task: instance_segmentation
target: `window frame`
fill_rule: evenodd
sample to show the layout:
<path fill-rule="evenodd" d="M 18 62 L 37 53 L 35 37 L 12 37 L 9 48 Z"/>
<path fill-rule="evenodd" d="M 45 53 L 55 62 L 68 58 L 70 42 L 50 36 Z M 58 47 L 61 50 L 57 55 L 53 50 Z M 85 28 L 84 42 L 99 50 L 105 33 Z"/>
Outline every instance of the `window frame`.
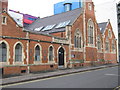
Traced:
<path fill-rule="evenodd" d="M 41 61 L 41 49 L 39 45 L 36 45 L 34 51 L 34 60 L 35 62 L 40 61 Z M 36 56 L 38 56 L 38 54 L 35 52 L 39 52 L 39 56 L 39 60 L 36 60 Z M 36 51 L 37 46 L 39 49 L 39 51 L 38 50 Z M 37 59 L 38 59 L 38 58 L 37 57 Z"/>
<path fill-rule="evenodd" d="M 92 4 L 90 3 L 88 3 L 88 10 L 90 10 L 91 12 L 92 8 Z"/>
<path fill-rule="evenodd" d="M 15 46 L 15 56 L 14 61 L 17 62 L 22 62 L 23 61 L 22 57 L 23 58 L 22 52 L 23 54 L 23 48 L 21 44 L 19 43 L 18 42 Z M 20 45 L 20 48 L 19 46 L 20 50 L 18 49 L 17 51 L 16 47 L 17 49 L 17 45 Z M 20 55 L 17 54 L 18 53 L 18 50 Z M 19 59 L 17 61 L 17 58 L 21 58 Z M 22 54 L 20 54 L 20 53 L 21 53 Z M 20 61 L 20 59 L 21 59 L 21 60 Z M 16 53 L 16 52 L 17 52 L 17 53 Z"/>
<path fill-rule="evenodd" d="M 81 34 L 79 29 L 76 29 L 74 36 L 74 48 L 78 49 L 82 49 L 82 34 Z"/>
<path fill-rule="evenodd" d="M 91 18 L 90 20 L 89 18 L 87 26 L 87 34 L 88 42 L 88 46 L 94 46 L 94 34 L 95 28 L 94 23 Z"/>
<path fill-rule="evenodd" d="M 116 46 L 115 48 L 116 44 L 115 46 L 115 40 L 112 40 L 112 45 L 111 43 L 112 47 L 111 45 L 112 52 L 116 52 Z"/>
<path fill-rule="evenodd" d="M 0 43 L 0 49 L 2 53 L 3 51 L 4 53 L 3 49 L 3 45 L 1 44 L 5 44 L 6 48 L 5 46 L 6 51 L 5 49 L 6 53 L 4 55 L 3 57 L 3 53 L 1 55 L 2 60 L 0 62 L 4 62 L 2 63 L 7 62 L 8 56 L 8 52 L 7 48 L 8 50 L 7 45 L 5 42 L 1 42 L 3 43 Z M 5 56 L 6 60 L 3 60 L 3 58 Z"/>
<path fill-rule="evenodd" d="M 15 43 L 13 47 L 13 65 L 24 65 L 25 64 L 24 59 L 25 59 L 25 55 L 24 46 L 22 42 L 19 41 Z M 20 44 L 22 47 L 22 61 L 16 62 L 15 59 L 15 48 L 17 44 Z"/>
<path fill-rule="evenodd" d="M 98 51 L 101 51 L 102 49 L 102 41 L 99 35 L 97 38 L 97 47 Z"/>
<path fill-rule="evenodd" d="M 2 14 L 2 23 L 3 25 L 7 25 L 7 16 L 3 16 Z M 3 20 L 3 18 L 4 18 L 4 19 Z M 4 22 L 3 23 L 3 21 L 4 21 Z"/>
<path fill-rule="evenodd" d="M 54 60 L 54 47 L 53 46 L 49 46 L 48 51 L 48 62 L 53 62 Z M 50 61 L 50 58 L 51 54 L 49 53 L 51 52 L 50 49 L 51 47 L 52 49 L 52 57 Z"/>
<path fill-rule="evenodd" d="M 110 39 L 106 38 L 105 45 L 105 50 L 106 52 L 110 52 L 110 49 L 109 40 Z"/>
<path fill-rule="evenodd" d="M 112 38 L 112 33 L 110 28 L 108 31 L 108 37 L 111 38 Z"/>

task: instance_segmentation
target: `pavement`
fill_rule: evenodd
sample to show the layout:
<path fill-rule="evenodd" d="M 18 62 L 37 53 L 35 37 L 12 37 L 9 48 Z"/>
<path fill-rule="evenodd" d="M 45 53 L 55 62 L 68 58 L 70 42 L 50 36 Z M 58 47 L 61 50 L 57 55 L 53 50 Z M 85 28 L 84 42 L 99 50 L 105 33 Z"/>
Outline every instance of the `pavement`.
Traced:
<path fill-rule="evenodd" d="M 26 74 L 25 74 L 21 76 L 17 76 L 13 77 L 5 78 L 0 79 L 1 82 L 2 80 L 2 85 L 5 85 L 17 83 L 29 81 L 40 79 L 48 78 L 58 76 L 65 75 L 69 74 L 82 72 L 95 70 L 105 68 L 114 67 L 119 65 L 117 64 L 108 64 L 110 65 L 105 65 L 93 67 L 87 67 L 77 68 L 69 69 L 57 70 L 52 72 L 40 73 L 32 74 L 34 73 Z"/>

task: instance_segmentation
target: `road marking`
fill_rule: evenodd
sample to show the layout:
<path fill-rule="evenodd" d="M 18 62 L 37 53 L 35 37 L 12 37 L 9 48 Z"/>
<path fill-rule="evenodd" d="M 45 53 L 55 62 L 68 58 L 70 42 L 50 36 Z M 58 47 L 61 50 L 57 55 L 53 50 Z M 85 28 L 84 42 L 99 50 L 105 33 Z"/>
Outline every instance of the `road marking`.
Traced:
<path fill-rule="evenodd" d="M 120 90 L 120 86 L 119 86 L 114 89 L 115 90 Z"/>
<path fill-rule="evenodd" d="M 31 83 L 36 82 L 40 81 L 38 82 L 43 81 L 53 79 L 54 79 L 67 76 L 75 75 L 84 73 L 89 72 L 101 70 L 105 69 L 107 68 L 100 68 L 98 69 L 89 71 L 79 72 L 66 75 L 64 75 L 52 77 L 47 78 L 43 79 L 34 80 L 25 82 L 22 82 L 14 84 L 4 85 L 0 86 L 0 88 L 3 87 L 1 88 L 5 87 L 14 86 L 18 85 Z M 110 68 L 111 68 L 111 67 L 110 66 Z"/>
<path fill-rule="evenodd" d="M 0 87 L 6 87 L 19 85 L 24 84 L 35 82 L 48 80 L 53 79 L 59 78 L 62 77 L 69 76 L 73 75 L 80 74 L 88 72 L 93 72 L 91 71 L 86 71 L 82 72 L 76 73 L 71 74 L 58 76 L 46 78 L 44 79 L 35 80 L 26 82 L 24 82 L 13 84 L 1 86 Z M 95 71 L 95 70 L 94 69 L 94 71 Z"/>

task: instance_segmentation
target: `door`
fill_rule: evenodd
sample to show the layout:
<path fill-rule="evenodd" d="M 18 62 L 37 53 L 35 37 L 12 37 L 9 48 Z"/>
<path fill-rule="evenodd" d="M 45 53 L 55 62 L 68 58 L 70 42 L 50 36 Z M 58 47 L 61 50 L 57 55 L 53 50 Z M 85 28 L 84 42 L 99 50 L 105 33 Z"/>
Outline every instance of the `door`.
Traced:
<path fill-rule="evenodd" d="M 58 54 L 59 58 L 58 56 L 59 61 L 58 59 L 58 65 L 60 66 L 64 66 L 64 49 L 61 47 L 58 52 L 59 56 Z"/>

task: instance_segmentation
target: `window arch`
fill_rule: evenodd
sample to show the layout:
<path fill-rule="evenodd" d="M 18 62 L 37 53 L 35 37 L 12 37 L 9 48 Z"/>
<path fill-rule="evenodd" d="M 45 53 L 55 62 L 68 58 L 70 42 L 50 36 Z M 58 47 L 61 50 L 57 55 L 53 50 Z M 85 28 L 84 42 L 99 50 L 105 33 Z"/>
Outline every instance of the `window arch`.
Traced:
<path fill-rule="evenodd" d="M 77 48 L 82 48 L 82 36 L 78 28 L 75 33 L 74 40 L 74 47 Z"/>
<path fill-rule="evenodd" d="M 100 36 L 98 36 L 97 41 L 97 46 L 98 50 L 101 50 L 101 44 L 102 46 Z"/>
<path fill-rule="evenodd" d="M 88 44 L 93 44 L 94 40 L 93 42 L 94 38 L 94 24 L 92 20 L 90 19 L 88 22 Z"/>
<path fill-rule="evenodd" d="M 108 51 L 109 51 L 109 41 L 107 37 L 106 39 L 105 46 L 105 50 Z"/>
<path fill-rule="evenodd" d="M 53 48 L 51 45 L 49 48 L 49 61 L 53 61 L 53 52 L 54 54 Z"/>
<path fill-rule="evenodd" d="M 35 48 L 35 55 L 34 60 L 36 61 L 40 61 L 40 46 L 38 44 Z"/>
<path fill-rule="evenodd" d="M 7 60 L 7 46 L 3 41 L 0 45 L 0 59 L 1 57 L 0 62 L 6 62 Z"/>
<path fill-rule="evenodd" d="M 22 61 L 22 46 L 19 42 L 15 47 L 15 62 L 19 62 Z"/>

